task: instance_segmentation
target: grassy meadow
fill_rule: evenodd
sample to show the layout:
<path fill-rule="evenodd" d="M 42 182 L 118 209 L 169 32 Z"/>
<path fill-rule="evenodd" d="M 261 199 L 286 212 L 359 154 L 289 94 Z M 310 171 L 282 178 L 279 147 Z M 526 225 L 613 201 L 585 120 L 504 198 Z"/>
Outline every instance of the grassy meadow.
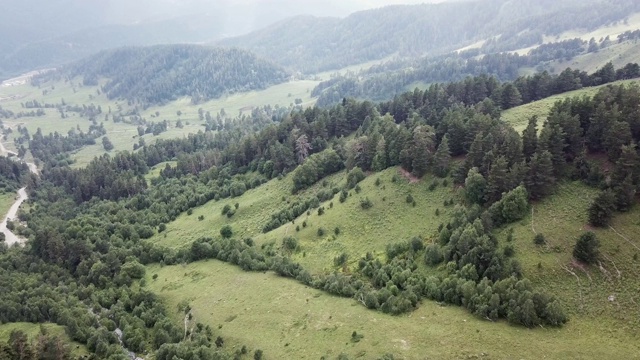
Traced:
<path fill-rule="evenodd" d="M 264 90 L 233 94 L 196 105 L 191 104 L 190 98 L 182 98 L 161 106 L 153 106 L 140 111 L 140 115 L 148 121 L 169 121 L 168 131 L 156 136 L 149 134 L 142 136 L 148 145 L 159 139 L 180 138 L 204 129 L 204 121 L 199 120 L 198 109 L 211 112 L 214 116 L 223 109 L 231 117 L 243 114 L 249 114 L 253 108 L 267 105 L 287 107 L 294 103 L 295 99 L 302 99 L 302 106 L 312 106 L 316 101 L 309 96 L 311 91 L 320 81 L 300 80 L 276 85 Z M 138 143 L 137 125 L 125 123 L 114 123 L 110 116 L 108 122 L 101 118 L 111 111 L 125 113 L 133 108 L 122 100 L 109 100 L 105 94 L 100 93 L 98 87 L 82 86 L 80 78 L 74 78 L 73 83 L 62 81 L 49 82 L 36 88 L 28 84 L 0 87 L 0 106 L 15 113 L 33 110 L 22 108 L 21 103 L 32 100 L 36 100 L 41 103 L 57 104 L 64 100 L 67 105 L 88 105 L 93 104 L 102 108 L 103 113 L 97 120 L 103 122 L 108 137 L 114 145 L 113 153 L 126 150 L 132 151 L 134 144 Z M 67 118 L 62 119 L 56 109 L 44 109 L 46 115 L 37 117 L 23 117 L 16 119 L 3 119 L 4 126 L 14 129 L 14 133 L 7 136 L 7 140 L 3 142 L 8 149 L 16 151 L 13 140 L 18 126 L 25 126 L 32 135 L 39 127 L 45 135 L 57 131 L 64 135 L 71 129 L 79 128 L 86 132 L 91 124 L 88 118 L 83 118 L 75 113 L 69 112 Z M 82 167 L 95 157 L 106 153 L 102 145 L 102 139 L 98 138 L 95 145 L 84 147 L 71 156 L 76 160 L 75 167 Z M 184 128 L 179 128 L 175 126 L 178 120 L 182 121 Z"/>
<path fill-rule="evenodd" d="M 162 267 L 155 265 L 147 269 L 147 287 L 164 299 L 175 323 L 183 320 L 183 314 L 176 309 L 181 301 L 187 300 L 192 308 L 193 321 L 209 325 L 214 329 L 214 336 L 222 336 L 228 349 L 238 349 L 245 344 L 250 351 L 263 350 L 265 359 L 335 359 L 341 354 L 346 354 L 349 359 L 376 359 L 389 352 L 397 359 L 569 359 L 589 358 L 632 359 L 640 354 L 639 338 L 600 319 L 574 316 L 562 329 L 546 328 L 528 329 L 509 325 L 504 322 L 490 322 L 473 316 L 461 308 L 452 306 L 442 306 L 432 301 L 423 301 L 415 311 L 401 316 L 394 316 L 367 309 L 353 299 L 335 297 L 271 273 L 252 273 L 216 260 L 210 260 L 190 264 Z M 353 331 L 364 337 L 358 342 L 351 341 Z"/>
<path fill-rule="evenodd" d="M 517 131 L 521 133 L 526 127 L 530 118 L 536 114 L 538 117 L 538 129 L 540 130 L 551 109 L 556 102 L 570 97 L 593 96 L 598 92 L 601 87 L 612 85 L 616 85 L 638 83 L 638 79 L 617 81 L 612 83 L 599 86 L 585 88 L 556 95 L 537 101 L 515 107 L 502 112 L 501 118 L 508 123 Z"/>
<path fill-rule="evenodd" d="M 333 271 L 333 258 L 343 253 L 347 253 L 352 264 L 368 252 L 383 254 L 387 245 L 405 241 L 417 236 L 429 242 L 437 233 L 438 224 L 447 220 L 447 216 L 452 207 L 444 207 L 443 202 L 458 196 L 451 186 L 444 187 L 440 178 L 438 188 L 431 191 L 427 189 L 434 179 L 427 177 L 416 183 L 411 183 L 401 175 L 397 168 L 391 168 L 382 172 L 371 175 L 360 183 L 361 193 L 351 190 L 348 199 L 340 204 L 338 193 L 332 199 L 320 204 L 325 210 L 324 215 L 318 215 L 318 209 L 313 209 L 293 221 L 267 233 L 262 233 L 262 228 L 278 210 L 285 209 L 298 198 L 305 199 L 323 187 L 322 182 L 296 195 L 291 195 L 292 185 L 291 174 L 280 180 L 275 179 L 236 198 L 210 202 L 193 210 L 191 216 L 184 213 L 171 223 L 167 224 L 167 229 L 149 240 L 170 247 L 184 246 L 203 236 L 219 236 L 219 229 L 229 223 L 238 238 L 252 237 L 258 245 L 273 242 L 279 247 L 284 236 L 292 236 L 298 239 L 300 250 L 292 257 L 314 273 Z M 342 187 L 346 182 L 346 172 L 341 172 L 325 179 L 327 188 Z M 221 214 L 223 205 L 239 203 L 239 207 L 232 219 Z M 360 199 L 369 199 L 373 204 L 372 208 L 365 210 L 360 207 Z M 415 208 L 405 200 L 410 193 L 416 203 Z M 318 236 L 318 228 L 324 229 L 324 235 Z M 334 233 L 337 226 L 340 234 Z M 199 220 L 199 216 L 204 216 L 204 220 Z"/>
<path fill-rule="evenodd" d="M 640 353 L 640 309 L 637 291 L 640 285 L 640 206 L 628 213 L 616 215 L 611 229 L 594 229 L 602 245 L 603 263 L 586 269 L 572 262 L 572 249 L 578 236 L 588 229 L 586 211 L 598 191 L 576 182 L 559 184 L 554 195 L 532 205 L 533 213 L 521 221 L 496 231 L 501 247 L 506 246 L 508 229 L 513 228 L 512 244 L 525 275 L 538 288 L 560 299 L 570 317 L 570 322 L 560 329 L 526 329 L 501 322 L 493 323 L 475 317 L 462 308 L 441 306 L 425 299 L 414 312 L 399 317 L 365 309 L 358 301 L 333 296 L 271 273 L 248 273 L 235 266 L 214 260 L 174 266 L 149 266 L 147 273 L 149 288 L 165 299 L 175 322 L 183 316 L 176 311 L 177 304 L 186 300 L 191 304 L 196 321 L 211 325 L 229 346 L 263 350 L 267 359 L 336 357 L 343 352 L 350 358 L 378 358 L 387 352 L 404 359 L 514 358 L 525 359 L 550 358 L 633 358 Z M 459 197 L 450 185 L 429 191 L 430 177 L 412 184 L 394 168 L 367 176 L 360 184 L 361 193 L 353 191 L 344 204 L 337 201 L 338 196 L 324 203 L 325 213 L 319 216 L 316 210 L 263 235 L 261 228 L 271 215 L 293 200 L 290 177 L 273 180 L 234 199 L 208 203 L 167 225 L 167 231 L 150 240 L 174 247 L 184 246 L 201 236 L 217 236 L 220 226 L 231 224 L 238 237 L 253 237 L 257 245 L 274 242 L 279 246 L 283 236 L 295 236 L 301 248 L 291 257 L 315 274 L 335 271 L 332 258 L 344 252 L 348 253 L 350 266 L 369 250 L 382 258 L 386 245 L 419 236 L 428 243 L 451 209 L 441 206 L 445 199 Z M 222 206 L 236 203 L 241 206 L 231 220 L 220 214 Z M 345 176 L 342 172 L 326 178 L 326 187 L 342 186 Z M 545 235 L 548 244 L 539 247 L 533 243 L 534 231 Z M 368 197 L 375 205 L 366 211 L 359 207 L 359 198 Z M 321 182 L 297 196 L 305 197 L 323 186 Z M 365 336 L 360 342 L 351 342 L 352 331 Z M 409 192 L 416 201 L 416 208 L 405 202 Z M 319 226 L 326 230 L 325 235 L 317 236 Z M 333 228 L 340 227 L 340 234 L 335 236 Z M 440 209 L 440 215 L 435 217 L 435 209 Z"/>

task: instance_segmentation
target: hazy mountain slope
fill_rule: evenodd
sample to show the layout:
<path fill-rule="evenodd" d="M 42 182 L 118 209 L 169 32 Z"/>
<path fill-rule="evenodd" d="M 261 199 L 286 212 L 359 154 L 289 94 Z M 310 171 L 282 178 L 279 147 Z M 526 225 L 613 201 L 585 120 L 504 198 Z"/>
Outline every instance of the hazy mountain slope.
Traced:
<path fill-rule="evenodd" d="M 299 17 L 280 22 L 265 29 L 239 37 L 222 40 L 221 44 L 243 47 L 270 58 L 285 66 L 311 73 L 384 58 L 390 55 L 410 56 L 448 52 L 477 40 L 501 35 L 492 48 L 532 45 L 541 42 L 543 34 L 555 34 L 574 28 L 589 28 L 623 19 L 632 11 L 640 9 L 640 4 L 630 1 L 593 0 L 587 1 L 566 0 L 559 2 L 546 0 L 542 1 L 488 0 L 481 1 L 395 6 L 358 12 L 342 19 Z"/>
<path fill-rule="evenodd" d="M 150 47 L 133 47 L 101 52 L 64 68 L 61 73 L 69 77 L 82 76 L 85 84 L 96 85 L 100 77 L 110 79 L 102 88 L 110 99 L 121 98 L 146 104 L 163 103 L 184 96 L 189 96 L 196 102 L 217 97 L 223 94 L 260 89 L 285 81 L 288 75 L 282 68 L 258 58 L 254 55 L 243 50 L 214 48 L 192 45 L 161 45 Z"/>

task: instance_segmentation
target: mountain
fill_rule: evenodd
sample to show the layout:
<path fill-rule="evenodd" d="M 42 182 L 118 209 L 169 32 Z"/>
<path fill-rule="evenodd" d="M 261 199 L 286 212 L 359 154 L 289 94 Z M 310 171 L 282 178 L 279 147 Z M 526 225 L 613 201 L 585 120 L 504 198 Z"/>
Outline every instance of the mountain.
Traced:
<path fill-rule="evenodd" d="M 316 16 L 344 16 L 355 11 L 382 5 L 394 0 L 357 1 L 321 0 L 300 1 L 288 0 L 218 0 L 214 1 L 198 0 L 138 0 L 134 1 L 120 0 L 90 1 L 76 0 L 25 0 L 21 1 L 6 1 L 0 14 L 0 79 L 38 68 L 57 66 L 92 54 L 98 51 L 123 46 L 134 46 L 176 43 L 201 43 L 214 41 L 229 36 L 236 36 L 262 28 L 282 19 L 301 14 L 312 14 Z"/>
<path fill-rule="evenodd" d="M 67 66 L 54 74 L 70 77 L 82 76 L 84 85 L 97 85 L 100 78 L 109 79 L 101 89 L 110 99 L 119 98 L 148 105 L 164 103 L 185 96 L 192 97 L 193 102 L 219 97 L 224 94 L 261 89 L 287 80 L 288 74 L 280 67 L 261 59 L 244 50 L 215 48 L 195 45 L 159 45 L 148 47 L 131 47 L 104 51 Z"/>
<path fill-rule="evenodd" d="M 544 35 L 555 35 L 567 30 L 578 28 L 592 28 L 623 19 L 635 11 L 640 11 L 640 4 L 633 1 L 591 0 L 587 1 L 569 0 L 562 1 L 506 0 L 485 0 L 486 1 L 450 2 L 437 4 L 399 5 L 357 12 L 343 19 L 301 16 L 281 21 L 264 29 L 242 36 L 220 40 L 218 44 L 246 48 L 290 68 L 308 73 L 313 73 L 395 56 L 406 57 L 441 54 L 455 50 L 480 40 L 493 39 L 495 49 L 524 45 L 528 46 L 541 43 Z"/>

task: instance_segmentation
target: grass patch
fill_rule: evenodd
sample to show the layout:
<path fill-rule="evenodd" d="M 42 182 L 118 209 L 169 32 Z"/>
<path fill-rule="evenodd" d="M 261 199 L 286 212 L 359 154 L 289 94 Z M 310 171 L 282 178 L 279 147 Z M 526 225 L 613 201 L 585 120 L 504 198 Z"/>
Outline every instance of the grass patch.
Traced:
<path fill-rule="evenodd" d="M 198 105 L 191 104 L 190 98 L 182 98 L 162 106 L 153 106 L 140 111 L 140 115 L 149 122 L 169 121 L 169 130 L 157 136 L 149 134 L 143 136 L 146 143 L 150 144 L 160 139 L 181 137 L 204 130 L 204 121 L 199 120 L 198 109 L 210 112 L 214 118 L 223 108 L 230 117 L 250 114 L 254 108 L 268 105 L 286 107 L 294 103 L 296 99 L 302 99 L 302 106 L 313 106 L 316 100 L 310 97 L 311 91 L 320 81 L 300 80 L 276 85 L 264 90 L 233 94 Z M 36 100 L 41 103 L 57 104 L 64 100 L 67 105 L 91 105 L 100 106 L 103 113 L 97 117 L 97 122 L 102 122 L 114 147 L 111 153 L 124 150 L 131 151 L 139 139 L 136 125 L 124 123 L 114 123 L 111 118 L 104 122 L 104 116 L 110 112 L 115 113 L 119 111 L 125 113 L 134 108 L 122 100 L 108 100 L 105 94 L 99 93 L 97 86 L 82 86 L 78 77 L 71 82 L 59 81 L 46 83 L 37 88 L 27 84 L 0 88 L 0 106 L 16 113 L 33 110 L 22 108 L 21 104 L 31 100 Z M 78 128 L 86 132 L 91 124 L 88 118 L 81 117 L 76 113 L 69 112 L 67 118 L 61 120 L 59 112 L 55 109 L 45 109 L 45 115 L 38 117 L 24 117 L 16 119 L 3 119 L 3 123 L 15 131 L 3 142 L 8 149 L 16 151 L 13 140 L 19 125 L 27 128 L 32 135 L 40 127 L 45 135 L 56 131 L 64 135 L 71 129 Z M 83 167 L 95 157 L 106 153 L 99 138 L 94 145 L 82 148 L 72 156 L 77 162 L 74 166 Z M 175 126 L 179 119 L 185 127 L 179 129 Z"/>
<path fill-rule="evenodd" d="M 14 192 L 9 192 L 7 193 L 0 193 L 0 221 L 2 221 L 11 207 L 15 201 L 16 197 L 16 193 Z"/>
<path fill-rule="evenodd" d="M 591 97 L 595 95 L 602 86 L 628 84 L 638 82 L 638 79 L 617 81 L 612 83 L 599 86 L 585 88 L 556 95 L 537 101 L 533 102 L 509 109 L 501 113 L 501 119 L 510 124 L 514 129 L 520 133 L 526 128 L 529 119 L 534 115 L 538 115 L 538 129 L 540 130 L 549 113 L 555 102 L 571 97 L 581 96 L 585 95 Z"/>
<path fill-rule="evenodd" d="M 399 358 L 413 359 L 434 358 L 442 359 L 475 358 L 523 358 L 524 354 L 535 354 L 535 358 L 629 358 L 637 355 L 640 348 L 635 338 L 595 319 L 575 317 L 563 329 L 527 329 L 500 322 L 493 323 L 476 318 L 461 308 L 441 306 L 431 301 L 423 301 L 418 309 L 406 315 L 394 316 L 366 309 L 353 299 L 335 297 L 271 273 L 248 273 L 237 267 L 214 260 L 210 260 L 191 264 L 161 267 L 157 265 L 147 267 L 147 287 L 165 299 L 172 319 L 179 324 L 184 315 L 176 310 L 180 301 L 186 300 L 190 303 L 195 320 L 214 328 L 214 336 L 223 336 L 226 347 L 240 347 L 245 344 L 251 351 L 262 349 L 268 359 L 297 358 L 319 359 L 322 355 L 334 359 L 342 352 L 353 358 L 378 358 L 388 352 Z M 351 341 L 354 330 L 363 337 L 357 342 Z M 203 274 L 195 280 L 191 273 Z M 152 280 L 153 273 L 158 275 L 157 280 Z"/>

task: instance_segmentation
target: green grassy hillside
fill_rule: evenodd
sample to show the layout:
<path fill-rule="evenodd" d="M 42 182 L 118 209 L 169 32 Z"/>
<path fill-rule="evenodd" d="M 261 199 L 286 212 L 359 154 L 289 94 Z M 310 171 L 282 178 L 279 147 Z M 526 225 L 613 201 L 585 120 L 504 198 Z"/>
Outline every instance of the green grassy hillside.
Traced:
<path fill-rule="evenodd" d="M 594 230 L 601 241 L 605 262 L 583 271 L 572 262 L 572 249 L 578 236 L 587 229 L 586 209 L 598 192 L 579 183 L 566 183 L 559 186 L 554 195 L 532 205 L 533 213 L 519 222 L 496 231 L 501 247 L 506 247 L 509 229 L 513 229 L 512 245 L 525 275 L 537 287 L 559 298 L 570 314 L 570 323 L 559 329 L 526 329 L 476 318 L 464 310 L 453 307 L 442 307 L 432 301 L 422 301 L 418 309 L 406 315 L 392 316 L 366 309 L 355 300 L 335 297 L 271 273 L 247 273 L 232 265 L 215 261 L 200 262 L 182 266 L 149 267 L 147 272 L 149 288 L 166 300 L 170 310 L 185 300 L 191 304 L 196 320 L 217 329 L 217 333 L 236 347 L 244 345 L 265 351 L 267 358 L 334 358 L 343 352 L 351 358 L 376 358 L 385 353 L 408 359 L 431 358 L 577 358 L 630 358 L 639 352 L 640 316 L 636 289 L 640 286 L 640 238 L 640 207 L 636 206 L 631 212 L 617 215 L 611 229 Z M 316 210 L 266 234 L 261 234 L 261 227 L 273 213 L 286 206 L 287 201 L 293 201 L 290 178 L 273 180 L 234 199 L 209 203 L 167 225 L 167 232 L 150 239 L 173 247 L 183 246 L 201 236 L 217 236 L 220 227 L 229 223 L 240 237 L 253 237 L 258 245 L 273 242 L 279 247 L 284 236 L 294 236 L 299 240 L 300 250 L 291 257 L 315 274 L 334 271 L 333 258 L 343 252 L 348 253 L 351 267 L 368 250 L 383 258 L 385 246 L 419 235 L 429 243 L 439 223 L 445 220 L 450 209 L 442 205 L 444 200 L 458 196 L 452 185 L 429 191 L 430 177 L 412 184 L 393 168 L 369 176 L 360 183 L 361 193 L 354 192 L 341 204 L 337 196 L 321 205 L 327 210 L 320 217 Z M 221 215 L 222 206 L 238 202 L 240 208 L 231 219 Z M 327 187 L 340 186 L 344 183 L 344 172 L 325 178 Z M 537 246 L 533 244 L 534 231 L 546 235 L 547 245 Z M 368 210 L 361 209 L 358 199 L 367 197 L 375 204 Z M 353 330 L 365 336 L 359 343 L 350 342 Z M 305 197 L 322 188 L 322 183 L 296 196 Z M 416 202 L 415 208 L 406 202 L 406 194 L 411 194 Z M 316 235 L 319 226 L 326 230 L 323 236 Z M 178 321 L 183 316 L 176 312 L 173 317 Z M 340 228 L 339 236 L 334 234 L 335 226 Z M 435 217 L 435 209 L 440 209 L 440 215 Z"/>
<path fill-rule="evenodd" d="M 537 101 L 512 108 L 502 112 L 501 118 L 512 126 L 517 131 L 520 133 L 526 128 L 528 121 L 532 116 L 537 115 L 538 117 L 539 130 L 540 129 L 554 103 L 569 97 L 584 96 L 592 96 L 596 94 L 600 88 L 604 86 L 637 83 L 638 79 L 617 81 L 612 83 L 599 86 L 585 88 L 556 95 Z"/>

